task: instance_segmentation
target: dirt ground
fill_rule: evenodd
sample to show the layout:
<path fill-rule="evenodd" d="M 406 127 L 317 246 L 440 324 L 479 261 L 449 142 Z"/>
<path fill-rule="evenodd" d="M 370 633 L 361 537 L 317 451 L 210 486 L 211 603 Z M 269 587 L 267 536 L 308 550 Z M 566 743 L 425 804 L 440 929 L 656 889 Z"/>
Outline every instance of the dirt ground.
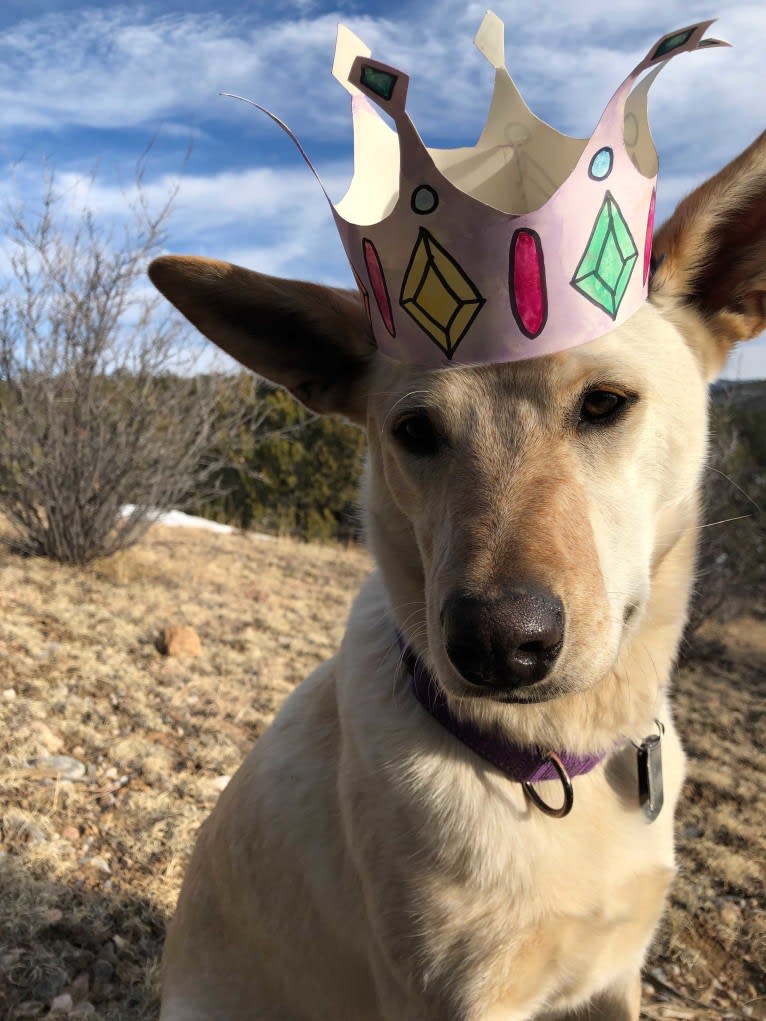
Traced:
<path fill-rule="evenodd" d="M 249 747 L 267 725 L 283 698 L 316 663 L 333 651 L 341 635 L 349 603 L 370 563 L 362 550 L 155 527 L 141 546 L 82 572 L 0 551 L 0 1018 L 10 1021 L 45 1018 L 135 1021 L 157 1017 L 157 957 L 196 830 Z M 766 612 L 706 632 L 701 645 L 675 678 L 677 717 L 689 755 L 689 776 L 678 821 L 680 871 L 669 912 L 646 970 L 643 1018 L 706 1021 L 766 1017 L 766 900 L 765 896 L 766 738 L 762 699 L 766 693 Z M 194 658 L 166 657 L 157 649 L 161 630 L 172 623 L 193 625 L 202 640 L 202 654 Z"/>

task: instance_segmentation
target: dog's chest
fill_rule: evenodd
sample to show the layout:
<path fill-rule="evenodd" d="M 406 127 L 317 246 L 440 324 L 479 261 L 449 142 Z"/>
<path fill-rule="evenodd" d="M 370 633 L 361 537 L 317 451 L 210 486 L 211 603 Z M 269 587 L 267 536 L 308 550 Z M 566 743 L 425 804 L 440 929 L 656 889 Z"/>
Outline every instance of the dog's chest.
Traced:
<path fill-rule="evenodd" d="M 546 818 L 526 805 L 518 787 L 507 788 L 494 809 L 483 806 L 483 823 L 472 830 L 457 824 L 453 833 L 453 854 L 441 850 L 442 875 L 423 876 L 418 909 L 427 920 L 428 955 L 435 973 L 451 983 L 460 1006 L 455 1016 L 471 1019 L 534 1017 L 544 1009 L 563 1009 L 580 1004 L 624 975 L 639 968 L 649 939 L 660 915 L 673 872 L 672 815 L 648 825 L 638 809 L 629 811 L 607 792 L 603 777 L 576 784 L 579 797 L 572 815 L 562 820 Z"/>

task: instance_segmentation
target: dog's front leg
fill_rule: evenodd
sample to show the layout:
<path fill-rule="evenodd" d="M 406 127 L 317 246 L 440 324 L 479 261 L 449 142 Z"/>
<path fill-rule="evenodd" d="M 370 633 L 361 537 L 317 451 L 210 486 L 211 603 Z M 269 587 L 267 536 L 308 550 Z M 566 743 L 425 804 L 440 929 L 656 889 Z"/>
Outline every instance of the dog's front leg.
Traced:
<path fill-rule="evenodd" d="M 402 976 L 399 976 L 381 951 L 372 955 L 371 964 L 375 984 L 378 1008 L 380 1021 L 452 1021 L 451 1016 L 445 1014 L 443 1005 L 436 1006 L 425 1003 L 422 997 L 407 989 Z"/>
<path fill-rule="evenodd" d="M 553 1015 L 544 1014 L 538 1021 L 639 1021 L 640 1012 L 641 982 L 640 973 L 623 980 L 595 996 L 586 1007 L 578 1007 L 566 1012 Z"/>

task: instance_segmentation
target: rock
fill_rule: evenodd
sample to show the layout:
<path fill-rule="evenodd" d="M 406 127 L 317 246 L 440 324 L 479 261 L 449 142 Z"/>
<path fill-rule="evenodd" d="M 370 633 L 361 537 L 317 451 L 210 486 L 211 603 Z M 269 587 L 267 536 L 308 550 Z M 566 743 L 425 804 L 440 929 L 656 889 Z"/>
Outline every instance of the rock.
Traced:
<path fill-rule="evenodd" d="M 221 775 L 214 778 L 210 781 L 210 785 L 213 790 L 217 792 L 222 792 L 226 787 L 230 781 L 231 777 L 228 775 Z"/>
<path fill-rule="evenodd" d="M 15 1008 L 14 1017 L 18 1021 L 24 1021 L 24 1019 L 36 1019 L 40 1017 L 40 1013 L 44 1006 L 37 1001 L 24 1001 Z"/>
<path fill-rule="evenodd" d="M 740 914 L 735 905 L 730 903 L 724 902 L 719 909 L 719 917 L 724 926 L 733 934 L 737 932 L 741 927 L 742 921 Z"/>
<path fill-rule="evenodd" d="M 87 972 L 81 972 L 74 980 L 70 987 L 72 996 L 75 1003 L 79 1003 L 85 999 L 90 989 L 90 981 Z"/>
<path fill-rule="evenodd" d="M 95 982 L 105 983 L 111 981 L 114 974 L 114 967 L 112 963 L 101 956 L 93 963 L 93 974 Z"/>
<path fill-rule="evenodd" d="M 83 859 L 82 864 L 90 866 L 96 870 L 106 875 L 111 875 L 111 868 L 108 862 L 101 856 L 95 856 Z"/>
<path fill-rule="evenodd" d="M 16 698 L 17 694 L 15 688 L 11 687 L 3 689 L 2 696 L 7 701 L 12 701 Z"/>
<path fill-rule="evenodd" d="M 113 965 L 117 962 L 117 948 L 114 939 L 110 939 L 102 946 L 99 959 Z"/>
<path fill-rule="evenodd" d="M 70 1015 L 73 1007 L 73 1001 L 72 996 L 68 993 L 62 993 L 54 998 L 51 1003 L 51 1012 L 57 1012 Z"/>
<path fill-rule="evenodd" d="M 80 831 L 76 826 L 68 825 L 61 830 L 60 836 L 64 839 L 70 842 L 77 842 L 80 838 Z"/>
<path fill-rule="evenodd" d="M 44 775 L 64 780 L 80 780 L 85 776 L 86 768 L 82 762 L 68 755 L 45 755 L 33 758 L 29 763 Z"/>
<path fill-rule="evenodd" d="M 35 720 L 30 723 L 30 729 L 34 735 L 37 742 L 45 752 L 52 753 L 56 753 L 60 752 L 64 744 L 63 740 L 59 735 L 55 734 L 47 724 L 40 720 Z"/>
<path fill-rule="evenodd" d="M 114 968 L 111 962 L 103 958 L 98 958 L 92 966 L 94 985 L 96 989 L 104 987 L 110 983 L 114 975 Z"/>
<path fill-rule="evenodd" d="M 160 652 L 170 657 L 179 656 L 199 656 L 202 652 L 202 646 L 198 635 L 192 627 L 185 625 L 174 625 L 163 629 L 159 643 Z"/>
<path fill-rule="evenodd" d="M 92 1003 L 85 1001 L 81 1001 L 69 1014 L 70 1021 L 84 1021 L 89 1018 L 93 1018 L 96 1013 L 95 1008 Z"/>

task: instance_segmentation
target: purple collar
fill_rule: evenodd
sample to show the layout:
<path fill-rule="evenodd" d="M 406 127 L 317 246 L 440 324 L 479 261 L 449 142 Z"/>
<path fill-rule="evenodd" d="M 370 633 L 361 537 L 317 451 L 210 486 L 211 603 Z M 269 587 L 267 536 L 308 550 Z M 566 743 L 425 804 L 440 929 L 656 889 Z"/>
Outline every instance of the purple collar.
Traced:
<path fill-rule="evenodd" d="M 413 693 L 420 703 L 443 727 L 480 757 L 489 762 L 511 779 L 525 784 L 558 779 L 566 786 L 564 779 L 553 758 L 562 766 L 567 778 L 588 773 L 608 756 L 609 751 L 587 756 L 580 756 L 560 751 L 553 756 L 545 750 L 518 745 L 498 735 L 484 732 L 474 722 L 458 720 L 451 712 L 444 692 L 419 658 L 404 642 L 400 635 L 399 640 L 404 660 L 411 672 Z"/>

